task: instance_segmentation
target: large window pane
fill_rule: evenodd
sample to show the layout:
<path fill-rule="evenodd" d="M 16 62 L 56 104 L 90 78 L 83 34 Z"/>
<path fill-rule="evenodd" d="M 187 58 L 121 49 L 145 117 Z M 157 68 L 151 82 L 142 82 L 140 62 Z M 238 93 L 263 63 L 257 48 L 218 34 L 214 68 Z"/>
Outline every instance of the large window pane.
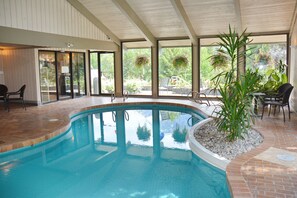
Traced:
<path fill-rule="evenodd" d="M 114 53 L 100 53 L 100 71 L 101 93 L 112 93 L 115 91 L 114 82 Z"/>
<path fill-rule="evenodd" d="M 90 54 L 90 63 L 91 61 L 90 67 L 92 68 L 90 68 L 91 88 L 91 94 L 99 94 L 99 77 L 98 79 L 99 69 L 98 54 L 97 52 L 93 52 L 91 53 Z"/>
<path fill-rule="evenodd" d="M 151 69 L 151 49 L 147 42 L 131 42 L 123 44 L 123 81 L 124 91 L 128 91 L 129 95 L 152 95 L 151 80 L 152 76 Z"/>
<path fill-rule="evenodd" d="M 41 99 L 42 103 L 45 103 L 58 100 L 57 99 L 56 84 L 56 77 L 55 58 L 55 52 L 48 52 L 40 51 L 39 54 L 40 77 Z"/>
<path fill-rule="evenodd" d="M 192 51 L 191 44 L 190 40 L 175 40 L 173 41 L 160 41 L 159 44 L 159 88 L 159 95 L 176 96 L 186 96 L 192 89 Z"/>
<path fill-rule="evenodd" d="M 85 90 L 85 67 L 84 54 L 82 53 L 72 53 L 72 63 L 73 83 L 73 87 L 74 97 L 78 97 L 81 96 L 86 95 Z"/>
<path fill-rule="evenodd" d="M 230 71 L 231 67 L 231 65 L 230 64 L 226 66 L 220 67 L 216 67 L 212 66 L 210 57 L 215 54 L 216 54 L 216 52 L 219 48 L 220 47 L 215 44 L 219 41 L 217 38 L 209 38 L 205 39 L 201 39 L 200 42 L 201 43 L 200 50 L 200 92 L 204 93 L 208 96 L 215 96 L 219 95 L 218 91 L 214 91 L 214 80 L 212 80 L 215 76 L 222 72 L 226 71 Z"/>
<path fill-rule="evenodd" d="M 270 69 L 275 69 L 279 62 L 281 61 L 284 63 L 288 62 L 287 61 L 287 35 L 272 35 L 268 36 L 254 36 L 250 38 L 253 40 L 251 44 L 247 45 L 247 49 L 251 50 L 250 51 L 250 55 L 247 57 L 246 62 L 246 66 L 247 70 L 249 68 L 254 69 L 258 68 L 260 73 L 266 76 L 266 72 Z"/>

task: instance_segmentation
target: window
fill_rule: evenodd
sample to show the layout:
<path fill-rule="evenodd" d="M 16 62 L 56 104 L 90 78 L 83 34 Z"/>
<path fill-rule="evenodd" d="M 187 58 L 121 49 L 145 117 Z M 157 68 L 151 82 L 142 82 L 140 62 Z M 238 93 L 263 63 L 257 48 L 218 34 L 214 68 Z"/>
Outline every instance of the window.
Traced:
<path fill-rule="evenodd" d="M 90 67 L 91 74 L 90 72 L 91 82 L 91 94 L 93 95 L 106 94 L 112 93 L 115 91 L 114 80 L 114 53 L 112 52 L 91 52 L 90 54 L 91 62 Z"/>
<path fill-rule="evenodd" d="M 208 96 L 215 96 L 219 94 L 217 91 L 214 91 L 214 82 L 213 78 L 220 73 L 225 71 L 229 71 L 231 69 L 231 65 L 224 66 L 220 67 L 216 67 L 212 66 L 210 57 L 216 53 L 216 50 L 220 47 L 214 44 L 220 40 L 217 38 L 206 38 L 204 39 L 200 39 L 200 92 L 204 93 Z"/>
<path fill-rule="evenodd" d="M 190 40 L 172 40 L 168 41 L 159 41 L 159 96 L 187 96 L 188 93 L 192 91 L 192 51 L 191 44 Z"/>
<path fill-rule="evenodd" d="M 148 42 L 128 42 L 123 44 L 123 91 L 128 91 L 129 95 L 152 95 L 152 83 L 151 54 L 151 50 L 150 46 Z"/>
<path fill-rule="evenodd" d="M 268 36 L 255 36 L 249 37 L 252 39 L 252 43 L 248 45 L 247 44 L 247 49 L 251 50 L 250 51 L 250 55 L 246 58 L 246 69 L 250 68 L 254 69 L 258 68 L 260 73 L 265 74 L 270 69 L 275 69 L 279 62 L 282 61 L 283 63 L 287 63 L 287 35 L 270 35 Z"/>

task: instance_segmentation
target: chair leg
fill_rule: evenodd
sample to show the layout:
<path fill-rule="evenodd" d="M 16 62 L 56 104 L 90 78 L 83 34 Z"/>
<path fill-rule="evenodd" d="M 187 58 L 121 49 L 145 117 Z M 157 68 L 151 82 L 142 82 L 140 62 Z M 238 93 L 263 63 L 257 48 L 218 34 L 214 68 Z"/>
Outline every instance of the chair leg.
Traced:
<path fill-rule="evenodd" d="M 289 117 L 289 121 L 290 119 L 290 105 L 288 104 Z"/>
<path fill-rule="evenodd" d="M 10 110 L 9 105 L 9 99 L 6 99 L 5 103 L 6 109 L 9 113 Z"/>
<path fill-rule="evenodd" d="M 261 121 L 263 118 L 265 105 L 263 104 L 262 110 Z"/>
<path fill-rule="evenodd" d="M 24 109 L 26 110 L 26 107 L 25 102 L 22 98 L 22 104 Z"/>
<path fill-rule="evenodd" d="M 285 114 L 283 106 L 281 106 L 282 108 L 284 120 L 285 123 Z"/>
<path fill-rule="evenodd" d="M 277 106 L 275 104 L 274 109 L 274 117 L 275 115 Z"/>
<path fill-rule="evenodd" d="M 271 108 L 272 105 L 270 105 L 269 109 L 268 116 L 270 116 Z"/>

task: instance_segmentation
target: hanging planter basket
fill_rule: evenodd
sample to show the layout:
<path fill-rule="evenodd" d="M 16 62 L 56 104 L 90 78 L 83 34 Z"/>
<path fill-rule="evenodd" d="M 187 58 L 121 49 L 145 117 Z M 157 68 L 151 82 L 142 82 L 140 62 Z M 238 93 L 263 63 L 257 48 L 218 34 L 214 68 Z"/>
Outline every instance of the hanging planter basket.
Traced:
<path fill-rule="evenodd" d="M 229 63 L 229 59 L 228 58 L 224 53 L 219 52 L 215 54 L 210 57 L 210 61 L 212 66 L 215 68 L 225 68 L 227 67 Z"/>
<path fill-rule="evenodd" d="M 176 56 L 173 60 L 172 64 L 174 65 L 172 66 L 178 69 L 181 68 L 186 68 L 188 66 L 189 62 L 186 56 Z"/>
<path fill-rule="evenodd" d="M 137 57 L 135 61 L 135 66 L 139 68 L 144 67 L 142 66 L 148 65 L 150 61 L 148 57 L 144 55 L 141 55 Z"/>

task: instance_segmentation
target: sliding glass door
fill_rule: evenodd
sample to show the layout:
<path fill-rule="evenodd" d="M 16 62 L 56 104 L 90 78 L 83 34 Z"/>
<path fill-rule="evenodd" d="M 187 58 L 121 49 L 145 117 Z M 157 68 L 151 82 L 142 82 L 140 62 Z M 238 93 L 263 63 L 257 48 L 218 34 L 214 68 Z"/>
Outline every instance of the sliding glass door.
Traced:
<path fill-rule="evenodd" d="M 72 71 L 73 87 L 73 91 L 74 97 L 79 97 L 85 95 L 86 95 L 85 75 L 85 64 L 84 59 L 85 61 L 84 53 L 72 53 Z"/>
<path fill-rule="evenodd" d="M 42 103 L 46 103 L 58 100 L 68 99 L 82 96 L 86 95 L 85 74 L 85 57 L 84 53 L 78 52 L 66 52 L 44 51 L 39 51 L 40 78 L 41 98 Z"/>
<path fill-rule="evenodd" d="M 91 94 L 93 95 L 108 94 L 113 93 L 115 89 L 114 82 L 114 53 L 112 52 L 91 52 L 90 55 L 91 62 L 90 67 L 90 73 Z"/>
<path fill-rule="evenodd" d="M 55 52 L 49 52 L 41 51 L 39 54 L 39 59 L 40 79 L 40 83 L 41 99 L 43 103 L 47 103 L 49 102 L 56 101 L 57 99 L 56 75 L 56 64 L 55 60 L 56 60 L 55 56 Z"/>
<path fill-rule="evenodd" d="M 64 99 L 68 99 L 72 97 L 71 79 L 70 62 L 70 58 L 69 53 L 64 53 L 58 52 L 57 55 L 57 64 L 58 90 L 58 96 L 60 100 Z"/>

